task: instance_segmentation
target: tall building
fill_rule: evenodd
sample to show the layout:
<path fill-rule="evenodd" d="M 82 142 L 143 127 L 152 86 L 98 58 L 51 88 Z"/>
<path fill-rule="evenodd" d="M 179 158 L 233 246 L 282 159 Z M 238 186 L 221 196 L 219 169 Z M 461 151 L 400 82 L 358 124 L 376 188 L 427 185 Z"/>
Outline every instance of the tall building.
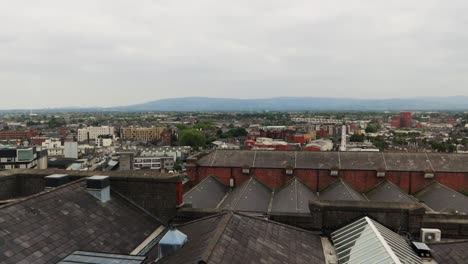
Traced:
<path fill-rule="evenodd" d="M 399 117 L 400 115 L 400 127 L 406 128 L 411 127 L 412 115 L 412 113 L 410 112 L 400 112 Z"/>
<path fill-rule="evenodd" d="M 161 139 L 161 135 L 165 129 L 165 127 L 152 127 L 148 128 L 138 127 L 139 128 L 133 127 L 128 127 L 124 128 L 121 128 L 121 138 L 125 140 L 146 141 L 150 141 L 159 140 Z"/>
<path fill-rule="evenodd" d="M 110 135 L 114 136 L 115 132 L 115 131 L 114 127 L 104 126 L 100 126 L 102 127 L 89 127 L 78 129 L 78 141 L 81 142 L 92 140 L 95 140 L 98 136 L 103 135 Z"/>

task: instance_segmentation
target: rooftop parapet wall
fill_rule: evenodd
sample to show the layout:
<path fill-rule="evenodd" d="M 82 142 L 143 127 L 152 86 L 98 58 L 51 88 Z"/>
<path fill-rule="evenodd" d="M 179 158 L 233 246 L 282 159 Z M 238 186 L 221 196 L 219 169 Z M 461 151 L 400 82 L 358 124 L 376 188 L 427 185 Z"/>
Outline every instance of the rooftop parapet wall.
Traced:
<path fill-rule="evenodd" d="M 111 190 L 119 193 L 127 198 L 132 202 L 146 210 L 163 221 L 168 220 L 176 214 L 177 206 L 177 185 L 181 184 L 183 176 L 171 174 L 162 174 L 157 172 L 137 171 L 118 171 L 114 172 L 84 171 L 70 171 L 62 170 L 48 169 L 46 170 L 11 170 L 0 172 L 0 200 L 16 198 L 32 195 L 44 191 L 45 185 L 45 181 L 44 177 L 53 174 L 68 174 L 72 180 L 75 180 L 95 175 L 104 174 L 110 177 L 111 186 Z"/>
<path fill-rule="evenodd" d="M 415 235 L 419 233 L 426 209 L 420 203 L 401 203 L 366 201 L 309 201 L 309 207 L 312 217 L 312 229 L 317 229 L 322 230 L 327 233 L 342 227 L 347 224 L 365 216 L 370 217 L 394 231 L 404 231 Z"/>

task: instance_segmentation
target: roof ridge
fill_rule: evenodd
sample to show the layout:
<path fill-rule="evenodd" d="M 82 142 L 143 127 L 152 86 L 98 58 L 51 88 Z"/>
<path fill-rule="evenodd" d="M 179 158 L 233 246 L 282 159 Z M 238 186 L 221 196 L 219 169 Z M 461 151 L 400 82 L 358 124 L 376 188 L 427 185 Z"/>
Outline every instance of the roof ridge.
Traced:
<path fill-rule="evenodd" d="M 231 205 L 231 210 L 235 210 L 235 209 L 237 206 L 244 193 L 254 177 L 255 176 L 251 176 L 249 180 L 248 179 L 248 183 L 247 181 L 244 187 L 243 185 L 243 189 L 240 192 L 239 196 L 235 198 L 239 198 L 235 201 L 235 203 L 232 207 Z"/>
<path fill-rule="evenodd" d="M 277 225 L 288 228 L 296 230 L 303 232 L 305 232 L 316 235 L 320 233 L 321 232 L 316 232 L 309 230 L 304 229 L 290 225 L 285 224 L 267 219 L 262 218 L 253 216 L 242 212 L 233 212 L 233 214 L 238 215 L 265 222 Z"/>
<path fill-rule="evenodd" d="M 5 204 L 0 206 L 0 210 L 1 209 L 11 206 L 33 199 L 37 197 L 51 193 L 53 193 L 53 192 L 73 185 L 86 180 L 85 178 L 81 178 L 77 180 L 75 180 L 73 181 L 57 187 L 55 187 L 49 190 L 45 190 L 41 192 L 22 198 L 19 199 L 10 203 Z"/>
<path fill-rule="evenodd" d="M 189 225 L 195 223 L 203 221 L 209 219 L 221 216 L 222 215 L 227 214 L 230 212 L 228 211 L 221 211 L 221 212 L 211 215 L 200 218 L 187 222 L 186 222 L 182 224 L 174 225 L 177 227 L 181 227 Z"/>
<path fill-rule="evenodd" d="M 121 198 L 127 203 L 140 210 L 152 218 L 157 221 L 162 225 L 166 224 L 162 220 L 155 216 L 145 209 L 127 197 L 114 189 L 111 188 L 110 190 L 111 192 L 116 194 Z"/>
<path fill-rule="evenodd" d="M 215 230 L 215 232 L 212 238 L 208 244 L 208 245 L 202 253 L 201 255 L 201 259 L 204 263 L 208 263 L 208 262 L 212 255 L 214 250 L 220 239 L 232 217 L 233 213 L 229 212 L 224 216 L 218 224 Z"/>

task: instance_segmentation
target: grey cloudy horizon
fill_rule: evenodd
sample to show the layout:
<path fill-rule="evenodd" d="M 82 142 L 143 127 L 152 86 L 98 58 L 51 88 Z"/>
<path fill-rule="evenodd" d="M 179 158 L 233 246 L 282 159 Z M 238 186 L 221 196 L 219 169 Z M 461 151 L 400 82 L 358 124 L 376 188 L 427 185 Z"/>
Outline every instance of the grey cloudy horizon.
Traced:
<path fill-rule="evenodd" d="M 0 109 L 66 107 L 115 106 L 141 103 L 164 98 L 195 96 L 233 98 L 267 98 L 279 96 L 305 97 L 401 98 L 420 96 L 468 96 L 468 29 L 468 2 L 459 0 L 446 1 L 436 0 L 391 1 L 375 0 L 349 1 L 327 0 L 241 0 L 233 1 L 211 0 L 156 0 L 124 1 L 118 0 L 84 1 L 42 0 L 32 1 L 18 0 L 12 1 L 0 0 Z"/>

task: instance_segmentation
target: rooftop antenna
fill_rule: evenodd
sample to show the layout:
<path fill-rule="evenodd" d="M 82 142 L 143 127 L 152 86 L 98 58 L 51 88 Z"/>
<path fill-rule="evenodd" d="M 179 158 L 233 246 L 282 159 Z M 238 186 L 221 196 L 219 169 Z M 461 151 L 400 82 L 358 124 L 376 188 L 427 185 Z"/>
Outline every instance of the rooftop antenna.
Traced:
<path fill-rule="evenodd" d="M 346 125 L 343 125 L 342 127 L 341 140 L 340 151 L 346 151 Z"/>

